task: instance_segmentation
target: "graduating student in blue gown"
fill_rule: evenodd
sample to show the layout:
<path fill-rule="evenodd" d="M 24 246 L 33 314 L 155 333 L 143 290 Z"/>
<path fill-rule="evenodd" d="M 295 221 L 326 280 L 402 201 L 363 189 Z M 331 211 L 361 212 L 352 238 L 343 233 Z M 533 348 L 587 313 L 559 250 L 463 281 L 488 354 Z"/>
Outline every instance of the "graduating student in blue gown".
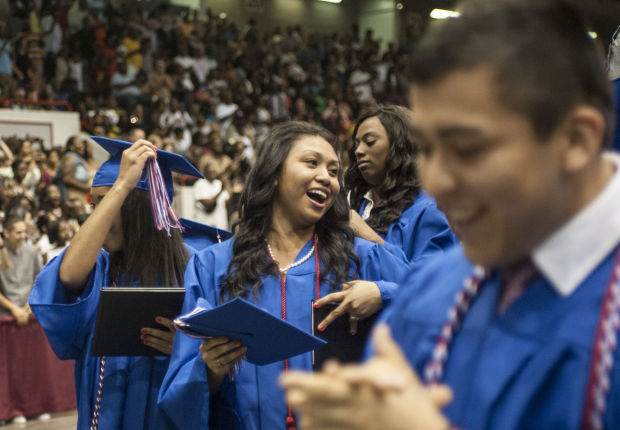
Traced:
<path fill-rule="evenodd" d="M 420 188 L 416 165 L 416 161 L 418 150 L 409 129 L 407 111 L 403 108 L 392 105 L 378 105 L 362 113 L 353 131 L 353 145 L 349 152 L 351 164 L 345 175 L 345 182 L 352 209 L 352 220 L 355 231 L 362 237 L 379 242 L 385 241 L 401 248 L 410 262 L 418 262 L 424 258 L 448 248 L 455 243 L 455 238 L 443 213 L 437 209 L 435 201 Z"/>
<path fill-rule="evenodd" d="M 159 151 L 149 142 L 141 140 L 132 145 L 102 139 L 101 143 L 111 154 L 111 158 L 102 165 L 93 181 L 91 196 L 95 209 L 81 228 L 65 252 L 50 262 L 37 277 L 30 299 L 30 306 L 45 331 L 52 348 L 61 359 L 75 359 L 76 396 L 78 403 L 78 429 L 89 429 L 97 397 L 97 386 L 100 375 L 101 357 L 91 356 L 92 339 L 101 287 L 114 285 L 149 286 L 159 285 L 172 286 L 183 285 L 183 275 L 190 253 L 184 245 L 180 230 L 171 229 L 170 233 L 155 230 L 144 168 L 146 160 L 158 158 L 170 197 L 173 193 L 170 169 L 200 176 L 199 172 L 179 155 Z M 141 429 L 170 429 L 174 427 L 156 405 L 160 386 L 168 365 L 174 331 L 169 328 L 170 320 L 161 319 L 162 329 L 144 328 L 143 342 L 162 352 L 160 357 L 106 357 L 100 406 L 99 428 L 132 430 Z"/>
<path fill-rule="evenodd" d="M 464 5 L 460 18 L 449 20 L 426 35 L 414 56 L 411 99 L 416 103 L 411 126 L 421 149 L 419 160 L 421 183 L 436 199 L 462 244 L 417 270 L 399 291 L 390 308 L 382 315 L 407 360 L 382 348 L 362 367 L 334 368 L 322 375 L 289 375 L 284 381 L 304 429 L 446 429 L 450 425 L 467 430 L 584 429 L 620 429 L 620 350 L 617 346 L 619 308 L 609 307 L 607 291 L 620 290 L 620 157 L 601 150 L 611 140 L 614 109 L 611 93 L 598 52 L 574 8 L 561 2 L 499 2 L 483 6 L 478 2 Z M 421 387 L 407 368 L 408 362 L 426 383 L 447 385 L 453 393 L 452 402 L 432 400 L 431 387 Z M 428 416 L 422 413 L 413 399 L 425 392 Z M 487 274 L 479 281 L 472 278 L 475 263 L 485 268 Z M 364 425 L 350 417 L 363 410 Z M 399 388 L 393 381 L 407 381 Z M 415 421 L 424 415 L 428 422 Z"/>
<path fill-rule="evenodd" d="M 280 318 L 285 307 L 287 321 L 308 333 L 311 329 L 311 300 L 316 298 L 317 263 L 320 267 L 319 295 L 323 297 L 331 293 L 333 300 L 347 303 L 342 309 L 360 319 L 373 314 L 391 299 L 398 281 L 408 267 L 401 249 L 392 248 L 393 254 L 380 244 L 354 238 L 348 219 L 349 209 L 341 186 L 340 165 L 333 136 L 322 128 L 299 122 L 289 122 L 275 128 L 248 177 L 241 199 L 240 221 L 233 239 L 206 249 L 191 258 L 185 276 L 186 295 L 184 311 L 192 311 L 199 296 L 214 305 L 242 295 Z M 292 423 L 283 391 L 277 385 L 277 377 L 285 368 L 284 361 L 258 366 L 241 361 L 246 349 L 233 339 L 213 338 L 203 342 L 184 336 L 176 337 L 169 369 L 162 387 L 159 403 L 179 428 L 248 429 L 278 430 L 287 428 L 287 422 Z M 290 369 L 311 369 L 311 353 L 307 353 L 288 359 Z M 237 363 L 242 363 L 239 372 L 231 379 L 228 371 Z M 291 267 L 282 275 L 278 272 L 287 266 Z M 286 287 L 283 298 L 282 281 Z"/>

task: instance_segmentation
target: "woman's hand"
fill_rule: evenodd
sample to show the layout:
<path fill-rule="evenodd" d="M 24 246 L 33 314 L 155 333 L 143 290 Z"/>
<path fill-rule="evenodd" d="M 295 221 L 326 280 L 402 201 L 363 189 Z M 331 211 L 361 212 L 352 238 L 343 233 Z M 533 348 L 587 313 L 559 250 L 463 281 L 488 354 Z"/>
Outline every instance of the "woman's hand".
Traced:
<path fill-rule="evenodd" d="M 164 330 L 147 327 L 141 329 L 141 338 L 144 344 L 153 348 L 167 355 L 171 354 L 174 337 L 176 330 L 171 320 L 160 316 L 159 316 L 154 320 L 158 323 L 168 328 Z"/>
<path fill-rule="evenodd" d="M 203 341 L 199 348 L 202 359 L 206 365 L 208 370 L 208 378 L 210 391 L 213 393 L 218 391 L 226 375 L 245 355 L 247 351 L 247 347 L 241 345 L 240 341 L 232 341 L 225 337 L 213 337 Z"/>
<path fill-rule="evenodd" d="M 119 171 L 119 175 L 115 183 L 127 189 L 132 190 L 136 185 L 140 179 L 147 160 L 157 158 L 156 152 L 158 148 L 150 142 L 143 139 L 140 139 L 123 152 Z"/>
<path fill-rule="evenodd" d="M 318 308 L 328 303 L 335 303 L 340 302 L 340 305 L 335 309 L 322 321 L 318 325 L 318 330 L 323 330 L 337 318 L 342 315 L 348 312 L 350 315 L 351 334 L 357 333 L 358 320 L 366 318 L 378 312 L 382 307 L 382 299 L 380 291 L 376 283 L 362 280 L 355 280 L 343 284 L 343 288 L 341 292 L 332 293 L 315 302 L 314 306 Z"/>
<path fill-rule="evenodd" d="M 384 241 L 361 217 L 355 210 L 351 209 L 350 214 L 349 220 L 350 226 L 354 232 L 355 235 L 361 238 L 377 243 L 384 245 Z"/>

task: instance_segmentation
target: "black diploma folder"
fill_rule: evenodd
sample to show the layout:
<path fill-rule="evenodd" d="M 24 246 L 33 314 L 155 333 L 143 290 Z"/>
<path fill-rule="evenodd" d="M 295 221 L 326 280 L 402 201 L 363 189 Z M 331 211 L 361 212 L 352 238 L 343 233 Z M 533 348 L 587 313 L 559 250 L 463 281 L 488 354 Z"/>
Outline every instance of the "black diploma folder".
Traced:
<path fill-rule="evenodd" d="M 145 327 L 150 327 L 165 330 L 165 327 L 155 322 L 157 315 L 173 320 L 181 311 L 185 292 L 184 288 L 175 288 L 155 287 L 151 288 L 139 287 L 103 287 L 101 291 L 91 352 L 92 356 L 147 356 L 164 355 L 159 351 L 143 344 L 140 330 Z"/>
<path fill-rule="evenodd" d="M 312 307 L 312 333 L 319 338 L 327 341 L 327 345 L 320 349 L 313 351 L 312 363 L 314 370 L 320 370 L 325 362 L 330 359 L 335 359 L 342 363 L 358 362 L 361 360 L 366 342 L 370 334 L 378 313 L 362 320 L 358 320 L 357 332 L 355 335 L 351 334 L 350 325 L 349 314 L 345 313 L 336 319 L 321 332 L 317 328 L 319 323 L 332 311 L 340 304 L 338 302 L 333 304 L 326 304 L 318 308 Z"/>
<path fill-rule="evenodd" d="M 248 362 L 259 365 L 268 364 L 301 354 L 322 346 L 325 342 L 260 308 L 250 301 L 238 297 L 230 301 L 214 307 L 202 298 L 198 298 L 196 308 L 189 313 L 178 317 L 174 322 L 179 331 L 191 337 L 202 338 L 225 336 L 232 340 L 236 340 L 247 348 L 246 358 Z"/>

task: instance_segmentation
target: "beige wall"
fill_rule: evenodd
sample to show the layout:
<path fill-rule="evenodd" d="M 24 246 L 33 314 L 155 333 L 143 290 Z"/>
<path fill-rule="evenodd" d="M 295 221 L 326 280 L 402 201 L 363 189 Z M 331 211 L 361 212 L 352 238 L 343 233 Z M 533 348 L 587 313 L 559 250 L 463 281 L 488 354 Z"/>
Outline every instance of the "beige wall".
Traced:
<path fill-rule="evenodd" d="M 240 30 L 252 16 L 257 22 L 259 29 L 272 29 L 276 26 L 280 26 L 283 30 L 290 25 L 302 25 L 305 30 L 318 32 L 349 31 L 352 24 L 356 22 L 358 17 L 358 0 L 344 0 L 339 4 L 326 3 L 315 0 L 171 0 L 171 4 L 199 9 L 202 7 L 211 9 L 215 13 L 225 12 L 231 21 L 236 23 Z"/>
<path fill-rule="evenodd" d="M 388 42 L 394 42 L 395 38 L 395 24 L 398 13 L 396 9 L 394 0 L 359 0 L 359 17 L 360 37 L 363 38 L 367 29 L 373 29 L 373 34 L 375 39 L 381 39 L 381 50 L 386 50 Z"/>

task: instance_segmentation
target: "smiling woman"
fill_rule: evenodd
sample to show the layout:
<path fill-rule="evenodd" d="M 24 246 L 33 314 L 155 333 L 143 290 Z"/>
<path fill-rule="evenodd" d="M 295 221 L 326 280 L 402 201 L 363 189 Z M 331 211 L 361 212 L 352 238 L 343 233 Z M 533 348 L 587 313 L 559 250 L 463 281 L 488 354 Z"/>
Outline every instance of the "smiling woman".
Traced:
<path fill-rule="evenodd" d="M 404 255 L 395 256 L 381 245 L 354 238 L 348 219 L 349 210 L 341 184 L 340 164 L 333 136 L 323 128 L 300 122 L 288 122 L 276 128 L 266 143 L 250 173 L 241 197 L 240 220 L 236 226 L 234 239 L 211 247 L 191 258 L 185 276 L 186 294 L 184 312 L 192 311 L 198 298 L 203 298 L 213 305 L 241 296 L 253 299 L 263 309 L 305 331 L 311 329 L 311 301 L 345 288 L 356 301 L 352 306 L 361 318 L 377 312 L 390 297 L 407 268 Z M 243 363 L 238 373 L 231 379 L 230 372 L 246 353 L 245 346 L 233 339 L 218 337 L 202 341 L 181 336 L 175 344 L 171 363 L 162 387 L 160 403 L 179 428 L 204 428 L 208 421 L 213 428 L 283 429 L 295 424 L 282 390 L 277 385 L 278 375 L 286 369 L 311 369 L 311 354 L 307 353 L 264 366 Z"/>

